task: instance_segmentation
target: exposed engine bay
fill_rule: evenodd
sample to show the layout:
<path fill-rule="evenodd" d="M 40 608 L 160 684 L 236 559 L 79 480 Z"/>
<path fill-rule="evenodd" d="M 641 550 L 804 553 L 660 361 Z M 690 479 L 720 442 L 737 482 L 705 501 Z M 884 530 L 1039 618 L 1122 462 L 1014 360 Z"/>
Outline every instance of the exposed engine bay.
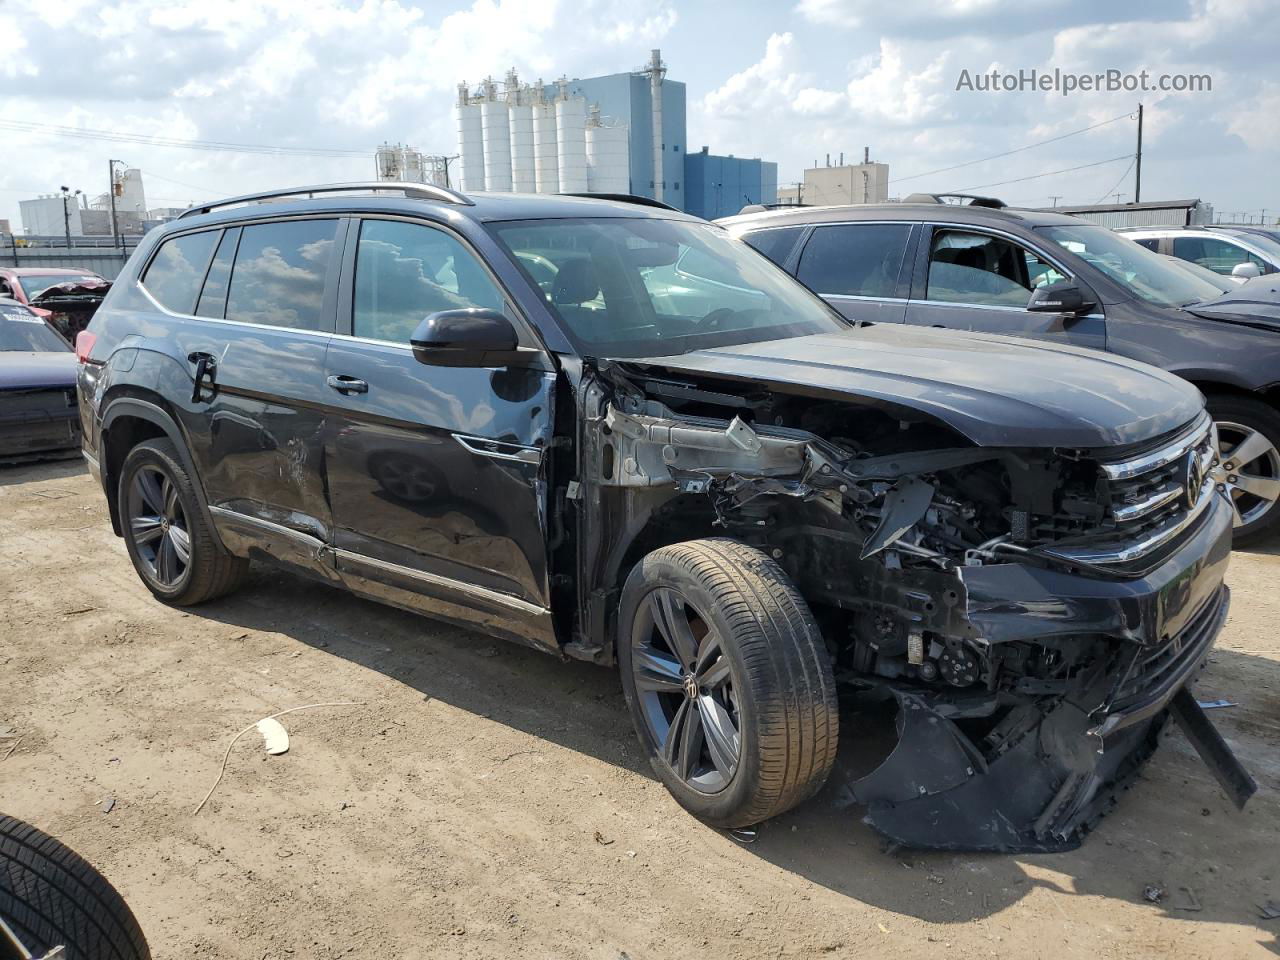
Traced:
<path fill-rule="evenodd" d="M 1230 518 L 1209 478 L 1217 443 L 1207 416 L 1137 449 L 1033 449 L 981 446 L 928 416 L 884 404 L 844 402 L 676 374 L 641 365 L 604 365 L 581 378 L 580 478 L 566 497 L 600 520 L 599 535 L 582 538 L 582 568 L 596 575 L 578 588 L 586 635 L 605 635 L 617 572 L 655 545 L 707 534 L 732 537 L 769 553 L 794 582 L 822 626 L 843 698 L 856 709 L 893 709 L 897 743 L 871 771 L 836 771 L 842 798 L 866 806 L 866 822 L 891 840 L 918 848 L 1052 851 L 1075 846 L 1151 753 L 1169 714 L 1175 716 L 1237 806 L 1256 788 L 1187 691 L 1225 619 L 1230 598 L 1222 580 L 1230 548 Z M 576 655 L 600 655 L 587 641 Z"/>

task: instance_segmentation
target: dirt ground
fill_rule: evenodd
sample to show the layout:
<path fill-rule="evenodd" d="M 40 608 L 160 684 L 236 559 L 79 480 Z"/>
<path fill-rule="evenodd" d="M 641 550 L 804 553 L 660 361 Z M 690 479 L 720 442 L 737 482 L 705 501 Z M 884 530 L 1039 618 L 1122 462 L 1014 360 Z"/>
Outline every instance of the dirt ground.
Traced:
<path fill-rule="evenodd" d="M 1239 702 L 1213 715 L 1261 786 L 1245 812 L 1237 814 L 1176 730 L 1117 809 L 1075 853 L 1030 856 L 889 854 L 854 812 L 837 810 L 831 791 L 761 828 L 755 843 L 743 844 L 686 816 L 643 767 L 614 672 L 519 648 L 350 597 L 336 590 L 261 568 L 241 593 L 186 613 L 160 605 L 142 588 L 106 519 L 104 499 L 78 461 L 0 470 L 0 734 L 1 795 L 0 808 L 57 835 L 99 866 L 129 900 L 158 958 L 512 957 L 529 958 L 819 957 L 1234 958 L 1277 956 L 1280 920 L 1261 920 L 1257 904 L 1280 896 L 1280 550 L 1236 554 L 1230 574 L 1234 610 L 1197 694 Z M 237 743 L 221 785 L 199 816 L 192 811 L 213 782 L 230 736 L 266 715 L 300 704 L 358 701 L 284 717 L 293 744 L 287 755 L 266 757 L 256 731 Z M 1167 891 L 1159 905 L 1143 901 L 1147 884 Z"/>

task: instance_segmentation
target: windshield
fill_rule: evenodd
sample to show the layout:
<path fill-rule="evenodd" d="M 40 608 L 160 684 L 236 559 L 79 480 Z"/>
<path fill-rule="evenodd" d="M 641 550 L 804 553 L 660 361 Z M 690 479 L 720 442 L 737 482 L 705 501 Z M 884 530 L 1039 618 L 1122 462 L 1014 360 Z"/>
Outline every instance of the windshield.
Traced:
<path fill-rule="evenodd" d="M 1240 236 L 1239 239 L 1265 254 L 1275 264 L 1280 264 L 1280 240 L 1273 238 L 1270 234 L 1254 233 Z"/>
<path fill-rule="evenodd" d="M 1129 239 L 1097 225 L 1042 227 L 1038 229 L 1059 245 L 1076 255 L 1119 283 L 1140 299 L 1162 306 L 1177 307 L 1217 298 L 1222 290 L 1188 271 L 1169 263 L 1166 259 Z"/>
<path fill-rule="evenodd" d="M 846 329 L 847 325 L 826 304 L 753 249 L 710 224 L 647 218 L 600 218 L 505 222 L 490 227 L 541 291 L 580 350 L 588 355 L 621 358 L 676 355 L 701 348 L 787 338 Z"/>
<path fill-rule="evenodd" d="M 46 275 L 24 276 L 17 279 L 28 299 L 31 300 L 52 286 L 67 283 L 97 282 L 102 279 L 94 275 L 88 274 L 84 275 Z"/>
<path fill-rule="evenodd" d="M 1213 271 L 1197 263 L 1172 256 L 1168 256 L 1164 258 L 1173 265 L 1188 272 L 1214 286 L 1222 293 L 1230 293 L 1240 285 Z"/>
<path fill-rule="evenodd" d="M 24 307 L 16 305 L 0 305 L 0 351 L 43 352 L 68 352 L 70 348 L 47 325 L 44 320 Z"/>

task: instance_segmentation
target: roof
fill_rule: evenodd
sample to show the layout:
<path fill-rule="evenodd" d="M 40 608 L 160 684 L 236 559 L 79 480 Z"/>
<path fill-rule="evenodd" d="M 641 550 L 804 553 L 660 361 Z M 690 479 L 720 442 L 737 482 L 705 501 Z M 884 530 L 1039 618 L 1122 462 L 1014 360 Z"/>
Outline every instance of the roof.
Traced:
<path fill-rule="evenodd" d="M 599 217 L 679 219 L 697 221 L 696 217 L 677 211 L 654 206 L 647 198 L 628 200 L 559 195 L 479 192 L 455 195 L 458 201 L 408 193 L 402 197 L 390 193 L 360 192 L 366 185 L 348 185 L 349 193 L 326 193 L 311 197 L 290 196 L 261 203 L 252 197 L 231 199 L 223 202 L 236 205 L 216 208 L 207 213 L 193 213 L 163 225 L 160 229 L 166 232 L 200 225 L 239 220 L 249 217 L 270 217 L 292 214 L 324 212 L 362 212 L 407 213 L 430 210 L 484 222 L 512 220 Z M 294 192 L 299 194 L 318 188 L 299 187 Z M 382 189 L 394 189 L 405 185 L 387 184 Z"/>
<path fill-rule="evenodd" d="M 1050 212 L 1012 208 L 996 208 L 967 205 L 927 203 L 878 203 L 778 209 L 723 218 L 715 222 L 730 228 L 799 225 L 815 223 L 869 220 L 935 221 L 944 219 L 948 222 L 984 224 L 1017 222 L 1027 226 L 1072 225 L 1080 223 L 1076 218 Z"/>

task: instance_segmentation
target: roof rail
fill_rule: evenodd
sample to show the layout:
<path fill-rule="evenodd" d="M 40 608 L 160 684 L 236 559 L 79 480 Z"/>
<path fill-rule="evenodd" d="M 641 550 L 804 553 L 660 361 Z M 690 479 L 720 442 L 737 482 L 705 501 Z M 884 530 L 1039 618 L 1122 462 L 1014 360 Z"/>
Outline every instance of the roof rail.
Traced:
<path fill-rule="evenodd" d="M 560 194 L 561 196 L 614 201 L 681 212 L 676 208 L 657 199 L 635 195 L 616 193 L 602 193 L 570 192 Z"/>
<path fill-rule="evenodd" d="M 996 198 L 968 194 L 954 193 L 913 193 L 904 198 L 903 203 L 934 203 L 943 204 L 952 199 L 969 201 L 964 205 L 999 209 L 1007 207 L 1005 202 Z"/>
<path fill-rule="evenodd" d="M 242 195 L 192 207 L 182 212 L 176 219 L 207 213 L 214 210 L 238 205 L 290 197 L 311 197 L 315 195 L 363 191 L 396 191 L 408 198 L 432 200 L 463 205 L 473 205 L 473 201 L 457 191 L 430 184 L 389 181 L 363 181 L 348 183 L 339 183 L 297 187 Z"/>

